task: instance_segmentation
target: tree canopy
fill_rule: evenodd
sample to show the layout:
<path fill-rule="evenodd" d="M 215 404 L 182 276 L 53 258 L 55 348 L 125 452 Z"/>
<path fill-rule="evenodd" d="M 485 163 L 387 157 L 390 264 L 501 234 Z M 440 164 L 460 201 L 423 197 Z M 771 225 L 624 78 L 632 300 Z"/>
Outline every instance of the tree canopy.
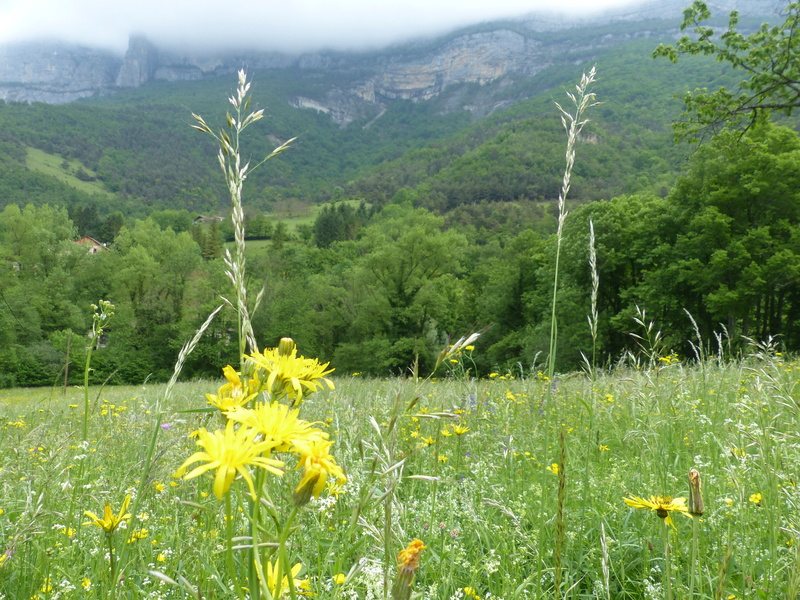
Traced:
<path fill-rule="evenodd" d="M 781 25 L 762 24 L 755 32 L 746 35 L 739 30 L 740 17 L 737 11 L 730 13 L 727 30 L 715 40 L 715 28 L 708 25 L 711 13 L 704 1 L 696 0 L 685 11 L 681 31 L 691 27 L 695 37 L 685 35 L 674 45 L 659 45 L 654 53 L 655 57 L 666 57 L 676 63 L 681 55 L 696 55 L 713 56 L 718 62 L 726 63 L 744 75 L 733 90 L 723 86 L 710 92 L 707 88 L 699 88 L 684 94 L 685 109 L 684 120 L 676 124 L 676 135 L 679 139 L 698 140 L 726 129 L 749 128 L 774 112 L 790 113 L 800 105 L 800 41 L 798 37 L 800 26 L 800 2 L 789 3 L 783 13 L 785 20 Z"/>

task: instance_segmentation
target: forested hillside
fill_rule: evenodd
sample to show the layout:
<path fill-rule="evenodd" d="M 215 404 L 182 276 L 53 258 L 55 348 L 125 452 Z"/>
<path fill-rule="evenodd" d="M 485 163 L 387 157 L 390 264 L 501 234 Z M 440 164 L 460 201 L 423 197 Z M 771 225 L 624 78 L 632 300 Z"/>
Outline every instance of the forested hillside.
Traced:
<path fill-rule="evenodd" d="M 292 108 L 285 99 L 294 82 L 287 72 L 253 72 L 255 105 L 265 108 L 265 119 L 249 129 L 242 145 L 253 164 L 289 138 L 297 137 L 291 148 L 252 173 L 245 184 L 250 298 L 266 290 L 253 324 L 264 345 L 291 335 L 307 353 L 331 361 L 341 372 L 404 373 L 415 360 L 425 371 L 446 338 L 485 329 L 477 372 L 534 367 L 546 351 L 550 329 L 557 198 L 564 169 L 565 136 L 554 101 L 563 104 L 585 65 L 547 69 L 524 81 L 454 86 L 426 102 L 399 101 L 342 129 L 321 112 Z M 0 103 L 0 385 L 50 385 L 61 379 L 69 355 L 69 374 L 76 382 L 88 341 L 92 303 L 105 298 L 117 307 L 103 347 L 93 357 L 94 377 L 120 383 L 167 378 L 181 345 L 229 291 L 221 256 L 225 241 L 232 238 L 226 189 L 212 141 L 191 128 L 191 112 L 203 114 L 211 125 L 225 123 L 226 98 L 236 81 L 223 79 L 175 84 L 159 83 L 105 98 L 62 106 Z M 663 332 L 644 349 L 652 355 L 691 354 L 690 340 L 735 353 L 743 338 L 777 336 L 789 350 L 799 346 L 800 276 L 800 141 L 795 130 L 762 122 L 743 137 L 722 136 L 700 148 L 674 142 L 671 125 L 681 114 L 680 94 L 693 87 L 729 84 L 734 74 L 714 60 L 687 56 L 678 65 L 651 57 L 656 40 L 636 40 L 602 53 L 597 60 L 597 100 L 579 141 L 564 233 L 559 311 L 559 367 L 578 368 L 584 354 L 606 365 L 635 350 L 636 317 Z M 235 316 L 223 311 L 186 365 L 188 375 L 214 375 L 237 355 L 231 341 Z M 585 320 L 592 310 L 588 222 L 596 234 L 599 329 L 594 339 Z M 477 120 L 470 111 L 448 109 L 472 95 L 505 99 L 504 108 Z M 316 217 L 293 223 L 280 219 L 324 202 Z M 86 234 L 108 245 L 92 255 L 75 240 Z"/>

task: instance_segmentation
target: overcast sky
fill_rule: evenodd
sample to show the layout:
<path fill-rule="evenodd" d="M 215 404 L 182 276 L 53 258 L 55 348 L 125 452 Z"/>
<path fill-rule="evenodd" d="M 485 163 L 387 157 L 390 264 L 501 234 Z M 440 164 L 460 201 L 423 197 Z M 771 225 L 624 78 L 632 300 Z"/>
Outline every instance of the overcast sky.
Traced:
<path fill-rule="evenodd" d="M 615 7 L 639 4 L 641 0 L 458 0 L 233 0 L 225 2 L 218 0 L 0 0 L 0 44 L 22 41 L 54 38 L 124 52 L 130 33 L 142 33 L 160 45 L 191 42 L 219 46 L 255 46 L 292 52 L 324 49 L 360 49 L 381 47 L 411 38 L 441 34 L 454 28 L 489 20 L 518 16 L 543 11 L 587 15 Z"/>

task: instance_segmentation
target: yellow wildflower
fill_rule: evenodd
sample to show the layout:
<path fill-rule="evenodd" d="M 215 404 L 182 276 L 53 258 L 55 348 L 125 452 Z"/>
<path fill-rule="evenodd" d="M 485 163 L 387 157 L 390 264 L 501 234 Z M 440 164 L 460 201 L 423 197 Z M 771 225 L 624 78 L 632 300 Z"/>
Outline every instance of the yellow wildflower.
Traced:
<path fill-rule="evenodd" d="M 409 600 L 414 576 L 419 567 L 419 557 L 422 550 L 427 549 L 422 541 L 418 539 L 413 539 L 409 545 L 398 554 L 398 574 L 393 585 L 391 592 L 393 600 Z"/>
<path fill-rule="evenodd" d="M 269 561 L 266 562 L 267 570 L 267 585 L 272 596 L 276 600 L 280 600 L 281 597 L 289 594 L 289 581 L 288 576 L 284 575 L 281 577 L 280 586 L 278 580 L 278 561 L 274 565 Z M 308 579 L 301 580 L 296 578 L 302 569 L 302 564 L 298 563 L 292 568 L 291 573 L 293 586 L 296 592 L 303 595 L 311 595 Z"/>
<path fill-rule="evenodd" d="M 628 506 L 636 508 L 645 508 L 656 512 L 659 518 L 665 519 L 667 524 L 675 528 L 674 523 L 671 518 L 670 512 L 678 512 L 691 518 L 692 516 L 689 512 L 686 503 L 686 499 L 682 497 L 674 498 L 668 496 L 664 497 L 660 496 L 652 496 L 648 499 L 632 496 L 629 498 L 622 498 Z"/>
<path fill-rule="evenodd" d="M 342 470 L 336 463 L 334 457 L 330 455 L 329 450 L 333 442 L 321 440 L 317 440 L 307 443 L 299 444 L 295 447 L 301 456 L 296 469 L 303 468 L 303 477 L 294 492 L 294 500 L 299 505 L 304 505 L 309 501 L 311 496 L 318 497 L 324 488 L 329 477 L 334 477 L 339 485 L 343 484 L 347 481 Z"/>
<path fill-rule="evenodd" d="M 178 470 L 174 476 L 190 479 L 198 476 L 210 470 L 217 469 L 213 489 L 215 495 L 219 500 L 228 491 L 237 474 L 241 475 L 247 483 L 252 495 L 255 496 L 254 484 L 247 468 L 248 465 L 258 466 L 278 476 L 282 475 L 283 462 L 268 457 L 269 452 L 275 447 L 274 441 L 263 441 L 257 442 L 256 438 L 260 435 L 258 431 L 244 426 L 234 431 L 234 421 L 229 420 L 224 431 L 218 430 L 211 433 L 202 428 L 197 433 L 197 445 L 203 448 L 203 452 L 197 452 L 188 458 Z M 199 461 L 206 461 L 203 465 L 197 467 L 184 476 L 188 465 Z"/>
<path fill-rule="evenodd" d="M 223 373 L 228 382 L 219 387 L 217 395 L 206 394 L 207 402 L 223 412 L 244 406 L 257 396 L 259 384 L 258 380 L 248 380 L 243 382 L 238 372 L 229 365 L 223 369 Z"/>
<path fill-rule="evenodd" d="M 85 511 L 85 515 L 92 520 L 82 524 L 86 525 L 93 524 L 104 530 L 107 535 L 111 535 L 115 531 L 122 521 L 130 519 L 131 514 L 126 512 L 130 503 L 131 497 L 129 493 L 125 497 L 118 515 L 114 515 L 111 507 L 107 502 L 104 507 L 104 514 L 103 518 L 98 517 L 96 514 L 90 511 Z"/>
<path fill-rule="evenodd" d="M 304 394 L 312 393 L 324 387 L 323 382 L 330 390 L 334 389 L 333 383 L 324 376 L 334 371 L 327 368 L 330 363 L 320 364 L 318 360 L 297 355 L 297 348 L 290 338 L 282 338 L 279 348 L 265 349 L 262 353 L 258 353 L 245 357 L 254 363 L 259 380 L 264 381 L 259 372 L 263 371 L 267 373 L 266 383 L 264 388 L 274 398 L 278 398 L 284 395 L 292 400 L 292 405 L 301 403 Z"/>
<path fill-rule="evenodd" d="M 262 434 L 263 440 L 272 442 L 276 451 L 289 451 L 291 447 L 301 443 L 306 443 L 316 440 L 321 441 L 328 438 L 328 434 L 314 427 L 311 423 L 298 418 L 299 409 L 293 409 L 276 401 L 271 403 L 258 403 L 254 409 L 239 408 L 226 413 L 229 419 L 255 429 Z"/>

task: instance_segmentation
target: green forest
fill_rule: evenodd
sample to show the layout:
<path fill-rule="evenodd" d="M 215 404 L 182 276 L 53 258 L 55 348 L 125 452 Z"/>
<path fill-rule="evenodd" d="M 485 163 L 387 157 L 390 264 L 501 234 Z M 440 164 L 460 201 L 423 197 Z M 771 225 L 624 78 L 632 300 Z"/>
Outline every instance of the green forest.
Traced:
<path fill-rule="evenodd" d="M 291 147 L 248 177 L 245 189 L 249 297 L 264 295 L 252 323 L 261 344 L 274 345 L 280 337 L 291 336 L 307 354 L 331 362 L 340 373 L 405 374 L 413 363 L 429 372 L 443 343 L 473 331 L 484 331 L 473 374 L 483 376 L 495 371 L 534 371 L 548 359 L 559 193 L 564 167 L 565 138 L 557 107 L 586 66 L 546 69 L 512 91 L 531 96 L 476 122 L 467 111 L 442 112 L 448 94 L 503 93 L 466 84 L 426 103 L 396 102 L 368 129 L 360 122 L 341 128 L 319 113 L 290 108 L 285 100 L 292 76 L 282 72 L 253 73 L 255 101 L 267 110 L 242 143 L 255 163 L 289 138 L 298 137 Z M 636 357 L 736 355 L 749 339 L 774 339 L 788 351 L 800 348 L 800 140 L 792 116 L 764 109 L 742 129 L 719 131 L 699 146 L 676 138 L 672 126 L 686 105 L 700 124 L 704 113 L 681 96 L 690 88 L 722 89 L 737 82 L 737 65 L 715 60 L 713 46 L 678 46 L 653 59 L 658 40 L 636 40 L 604 52 L 597 58 L 596 99 L 577 149 L 560 260 L 557 363 L 562 370 L 581 369 L 588 357 L 601 366 Z M 229 294 L 223 255 L 233 236 L 227 192 L 213 143 L 190 127 L 191 111 L 224 122 L 224 100 L 235 81 L 220 80 L 160 85 L 64 106 L 0 103 L 0 387 L 52 385 L 81 382 L 94 304 L 104 298 L 117 310 L 92 361 L 93 380 L 127 384 L 168 379 L 182 344 Z M 189 377 L 216 376 L 222 367 L 237 360 L 235 312 L 222 310 L 183 368 Z M 106 245 L 94 254 L 76 240 L 88 235 Z M 594 252 L 599 283 L 595 300 L 589 258 Z M 586 318 L 595 310 L 600 317 L 594 336 Z"/>

